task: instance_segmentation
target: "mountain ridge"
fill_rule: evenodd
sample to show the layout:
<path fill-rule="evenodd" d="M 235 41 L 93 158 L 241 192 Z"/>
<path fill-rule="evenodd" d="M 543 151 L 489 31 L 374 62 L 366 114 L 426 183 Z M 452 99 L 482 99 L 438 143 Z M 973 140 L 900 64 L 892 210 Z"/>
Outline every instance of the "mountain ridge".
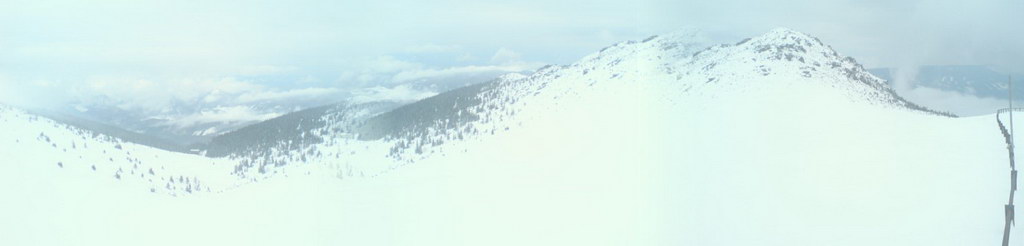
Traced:
<path fill-rule="evenodd" d="M 680 32 L 651 37 L 640 41 L 620 42 L 585 56 L 573 64 L 545 66 L 526 76 L 506 76 L 490 82 L 453 90 L 378 114 L 356 123 L 342 145 L 364 146 L 368 149 L 380 149 L 390 164 L 369 169 L 385 170 L 408 164 L 437 152 L 446 143 L 493 135 L 521 126 L 537 116 L 521 116 L 520 112 L 552 109 L 585 97 L 590 92 L 610 89 L 636 92 L 635 96 L 661 98 L 656 100 L 675 101 L 680 95 L 721 97 L 760 86 L 800 86 L 795 84 L 808 83 L 831 87 L 843 92 L 846 97 L 883 107 L 948 117 L 956 116 L 932 110 L 907 101 L 898 95 L 882 80 L 871 74 L 852 58 L 843 56 L 815 37 L 785 28 L 778 28 L 761 35 L 732 44 L 711 45 L 696 32 Z M 282 167 L 292 162 L 301 163 L 309 156 L 291 157 L 264 154 L 238 167 L 238 173 L 247 176 L 267 175 L 269 167 Z M 316 141 L 299 148 L 326 161 L 355 153 L 321 152 L 326 149 L 349 148 L 338 146 L 339 142 Z M 339 136 L 313 134 L 312 138 L 331 139 Z M 630 96 L 624 94 L 614 101 L 630 100 Z M 784 82 L 764 83 L 780 79 Z"/>
<path fill-rule="evenodd" d="M 366 155 L 376 155 L 379 163 L 365 168 L 377 172 L 408 164 L 439 152 L 448 142 L 457 142 L 503 133 L 560 110 L 561 105 L 568 105 L 613 91 L 634 93 L 611 95 L 603 103 L 633 103 L 634 99 L 652 100 L 636 107 L 663 108 L 703 97 L 717 98 L 741 95 L 733 92 L 807 84 L 815 84 L 835 88 L 849 98 L 887 107 L 944 116 L 956 117 L 918 106 L 899 97 L 880 79 L 870 74 L 852 58 L 843 56 L 815 37 L 788 29 L 780 28 L 733 44 L 712 45 L 698 33 L 691 31 L 652 36 L 641 41 L 620 42 L 583 57 L 573 64 L 546 66 L 529 75 L 509 74 L 489 82 L 456 89 L 406 105 L 385 104 L 336 104 L 304 110 L 265 121 L 218 136 L 205 146 L 192 146 L 203 150 L 202 155 L 215 158 L 226 157 L 236 162 L 233 174 L 242 178 L 269 177 L 291 163 L 308 163 L 311 159 L 323 162 Z"/>
<path fill-rule="evenodd" d="M 779 33 L 734 44 L 713 45 L 666 35 L 639 41 L 623 42 L 569 65 L 548 66 L 528 76 L 506 76 L 487 84 L 455 90 L 383 113 L 328 107 L 266 123 L 251 139 L 240 138 L 237 153 L 215 158 L 169 152 L 92 134 L 39 117 L 0 109 L 0 148 L 6 160 L 0 167 L 0 189 L 10 201 L 1 211 L 6 231 L 28 232 L 0 238 L 6 244 L 186 244 L 285 244 L 311 239 L 323 243 L 445 245 L 486 245 L 498 243 L 512 245 L 832 245 L 956 245 L 997 243 L 1004 218 L 1006 159 L 1005 140 L 990 117 L 951 118 L 909 107 L 846 59 L 805 38 Z M 1023 235 L 1013 228 L 1014 242 Z"/>

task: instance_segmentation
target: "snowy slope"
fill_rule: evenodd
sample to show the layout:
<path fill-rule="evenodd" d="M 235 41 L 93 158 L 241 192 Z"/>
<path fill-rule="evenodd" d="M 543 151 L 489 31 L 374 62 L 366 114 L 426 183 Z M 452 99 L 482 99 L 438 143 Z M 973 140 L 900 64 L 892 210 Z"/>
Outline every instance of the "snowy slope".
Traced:
<path fill-rule="evenodd" d="M 79 179 L 84 178 L 97 179 L 141 192 L 146 192 L 178 195 L 205 192 L 219 191 L 239 184 L 229 179 L 221 178 L 232 166 L 230 160 L 205 158 L 198 156 L 169 151 L 127 142 L 117 138 L 68 125 L 6 106 L 0 105 L 0 124 L 4 130 L 0 132 L 0 138 L 5 140 L 0 146 L 4 151 L 5 172 L 34 171 L 41 175 L 67 175 L 63 177 Z M 60 183 L 46 185 L 61 185 Z"/>
<path fill-rule="evenodd" d="M 736 44 L 711 46 L 694 33 L 681 33 L 616 44 L 570 65 L 546 67 L 529 76 L 508 76 L 491 83 L 455 90 L 369 118 L 351 132 L 305 131 L 325 140 L 251 159 L 214 159 L 186 155 L 147 159 L 142 163 L 174 162 L 182 171 L 224 175 L 197 180 L 222 180 L 218 188 L 259 177 L 258 182 L 217 193 L 175 197 L 133 191 L 115 180 L 62 171 L 49 156 L 64 157 L 43 141 L 26 145 L 6 139 L 34 138 L 39 127 L 55 132 L 62 128 L 20 119 L 29 115 L 5 113 L 2 134 L 3 148 L 19 165 L 4 165 L 0 185 L 11 201 L 0 208 L 0 231 L 19 233 L 0 238 L 2 245 L 38 244 L 257 245 L 307 244 L 410 245 L 994 245 L 1001 239 L 1007 173 L 1005 145 L 993 116 L 956 118 L 939 115 L 900 99 L 879 80 L 816 39 L 794 31 L 780 29 Z M 240 163 L 268 160 L 284 163 L 259 170 Z M 1023 241 L 1022 232 L 1014 228 L 1013 242 Z M 318 153 L 301 160 L 298 153 Z M 139 146 L 131 154 L 148 151 Z"/>

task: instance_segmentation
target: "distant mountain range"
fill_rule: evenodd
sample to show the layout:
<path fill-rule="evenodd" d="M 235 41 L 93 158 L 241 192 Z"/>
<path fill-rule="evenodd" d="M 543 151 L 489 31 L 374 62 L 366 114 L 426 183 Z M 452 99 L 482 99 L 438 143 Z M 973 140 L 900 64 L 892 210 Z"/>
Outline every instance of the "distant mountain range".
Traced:
<path fill-rule="evenodd" d="M 915 71 L 907 72 L 907 78 L 896 78 L 900 71 L 892 68 L 877 68 L 867 70 L 871 73 L 888 82 L 889 86 L 897 86 L 898 79 L 904 79 L 908 86 L 918 86 L 931 88 L 987 98 L 1007 99 L 1008 95 L 1007 88 L 1008 74 L 998 72 L 986 66 L 968 65 L 951 65 L 949 66 L 922 66 Z M 1016 82 L 1015 95 L 1024 95 L 1024 75 L 1014 75 Z"/>
<path fill-rule="evenodd" d="M 109 98 L 95 99 L 91 102 L 71 105 L 54 109 L 31 109 L 35 112 L 43 112 L 47 115 L 114 126 L 129 131 L 158 138 L 182 146 L 197 144 L 204 144 L 214 137 L 237 129 L 282 115 L 307 109 L 347 102 L 358 103 L 376 102 L 393 104 L 408 103 L 417 98 L 391 98 L 387 91 L 399 87 L 407 92 L 430 95 L 474 84 L 485 82 L 501 75 L 494 71 L 486 71 L 445 80 L 439 79 L 421 79 L 377 85 L 377 87 L 340 89 L 323 96 L 290 100 L 257 101 L 245 105 L 227 104 L 217 101 L 208 102 L 201 100 L 172 103 L 165 108 L 155 111 L 134 107 L 123 107 L 130 102 L 119 101 Z"/>

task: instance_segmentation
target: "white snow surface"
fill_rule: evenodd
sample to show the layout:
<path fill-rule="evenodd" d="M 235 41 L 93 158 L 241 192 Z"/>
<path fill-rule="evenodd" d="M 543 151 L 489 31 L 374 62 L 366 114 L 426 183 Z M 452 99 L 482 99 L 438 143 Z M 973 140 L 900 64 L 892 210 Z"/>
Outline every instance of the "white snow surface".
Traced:
<path fill-rule="evenodd" d="M 274 154 L 288 163 L 262 174 L 251 172 L 242 178 L 232 173 L 241 160 L 173 153 L 98 136 L 8 107 L 0 107 L 0 245 L 679 245 L 998 245 L 1002 237 L 1003 207 L 1010 190 L 1006 147 L 993 115 L 954 119 L 912 109 L 889 93 L 882 82 L 814 38 L 785 28 L 735 45 L 708 45 L 692 34 L 680 33 L 614 45 L 568 66 L 551 66 L 528 76 L 507 76 L 480 95 L 482 103 L 473 107 L 481 119 L 456 129 L 431 129 L 427 136 L 362 141 L 340 134 L 313 148 L 323 153 L 299 162 L 292 151 Z M 388 154 L 398 144 L 425 143 L 419 154 L 409 147 L 397 155 Z M 1023 230 L 1013 229 L 1011 243 L 1024 242 Z"/>

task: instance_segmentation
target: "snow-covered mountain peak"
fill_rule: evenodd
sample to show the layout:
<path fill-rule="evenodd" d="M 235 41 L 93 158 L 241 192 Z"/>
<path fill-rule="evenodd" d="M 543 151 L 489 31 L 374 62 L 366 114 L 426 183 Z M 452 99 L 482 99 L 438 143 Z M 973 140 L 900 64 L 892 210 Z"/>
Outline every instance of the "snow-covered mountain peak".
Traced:
<path fill-rule="evenodd" d="M 706 36 L 704 32 L 696 29 L 684 29 L 645 38 L 641 43 L 649 43 L 653 44 L 661 50 L 670 51 L 679 48 L 683 48 L 682 51 L 690 50 L 686 48 L 703 48 L 699 46 L 706 46 L 712 43 L 711 39 Z"/>
<path fill-rule="evenodd" d="M 813 65 L 817 67 L 823 65 L 829 65 L 833 68 L 839 67 L 841 63 L 850 63 L 848 65 L 857 65 L 852 58 L 844 57 L 817 38 L 803 33 L 784 28 L 776 28 L 762 35 L 740 41 L 734 45 L 717 45 L 705 51 L 717 51 L 719 57 L 711 56 L 698 56 L 699 59 L 722 60 L 746 60 L 763 64 L 776 63 L 776 61 L 795 62 Z M 703 50 L 698 55 L 703 54 Z"/>
<path fill-rule="evenodd" d="M 734 44 L 727 44 L 711 46 L 692 55 L 681 59 L 663 59 L 666 69 L 671 74 L 676 74 L 677 81 L 691 81 L 682 88 L 686 90 L 699 89 L 708 91 L 702 92 L 719 97 L 729 95 L 728 90 L 761 90 L 772 88 L 787 91 L 778 87 L 797 88 L 808 86 L 826 86 L 842 92 L 851 100 L 899 108 L 906 108 L 937 113 L 906 101 L 897 95 L 886 85 L 885 81 L 871 74 L 853 58 L 844 56 L 814 37 L 803 33 L 784 28 L 777 28 L 759 36 L 743 40 Z M 704 83 L 692 83 L 699 80 Z"/>
<path fill-rule="evenodd" d="M 802 63 L 819 63 L 814 65 L 827 64 L 834 68 L 839 67 L 838 63 L 849 63 L 843 65 L 855 65 L 860 66 L 851 58 L 842 56 L 830 47 L 821 42 L 818 38 L 799 32 L 783 28 L 778 28 L 760 36 L 738 43 L 737 48 L 756 54 L 769 61 L 798 61 Z"/>
<path fill-rule="evenodd" d="M 815 37 L 786 28 L 776 28 L 760 36 L 749 38 L 733 44 L 715 44 L 701 32 L 694 30 L 685 30 L 652 36 L 641 41 L 628 41 L 615 44 L 590 55 L 567 67 L 582 68 L 584 75 L 592 70 L 605 69 L 621 70 L 623 74 L 640 67 L 651 68 L 657 67 L 670 74 L 680 73 L 689 74 L 707 74 L 712 82 L 727 74 L 768 76 L 773 74 L 794 75 L 807 78 L 844 77 L 883 90 L 887 88 L 884 81 L 872 75 L 852 58 L 843 56 Z M 650 71 L 634 71 L 649 75 L 662 72 Z M 621 64 L 629 64 L 624 67 L 615 68 Z M 545 69 L 537 74 L 546 74 Z"/>
<path fill-rule="evenodd" d="M 231 156 L 243 159 L 232 174 L 246 178 L 268 176 L 283 172 L 290 163 L 327 163 L 376 175 L 434 154 L 443 153 L 465 141 L 474 141 L 531 125 L 540 125 L 561 115 L 599 110 L 637 117 L 637 109 L 650 119 L 676 114 L 695 115 L 712 106 L 732 110 L 748 102 L 774 101 L 773 108 L 767 110 L 831 103 L 838 101 L 880 105 L 889 108 L 926 110 L 902 99 L 853 60 L 842 56 L 814 37 L 787 29 L 776 29 L 766 34 L 733 44 L 714 45 L 699 32 L 690 30 L 652 36 L 643 40 L 620 42 L 589 55 L 572 64 L 546 66 L 529 75 L 513 74 L 504 75 L 491 82 L 453 90 L 403 106 L 371 107 L 388 109 L 365 113 L 357 107 L 332 107 L 292 114 L 216 138 L 209 146 L 207 156 Z M 598 115 L 596 121 L 616 121 L 616 117 Z"/>
<path fill-rule="evenodd" d="M 579 61 L 573 64 L 573 66 L 586 66 L 595 63 L 602 63 L 612 66 L 616 65 L 625 60 L 631 59 L 637 56 L 642 56 L 654 58 L 683 59 L 690 56 L 699 51 L 704 49 L 713 44 L 710 38 L 706 37 L 703 32 L 695 29 L 685 29 L 664 34 L 651 36 L 642 40 L 632 40 L 620 42 L 604 48 L 583 58 Z"/>
<path fill-rule="evenodd" d="M 779 28 L 775 28 L 763 34 L 751 39 L 754 40 L 778 43 L 785 43 L 787 42 L 796 44 L 813 45 L 824 45 L 819 39 L 805 33 L 793 30 L 788 28 L 781 27 Z"/>

